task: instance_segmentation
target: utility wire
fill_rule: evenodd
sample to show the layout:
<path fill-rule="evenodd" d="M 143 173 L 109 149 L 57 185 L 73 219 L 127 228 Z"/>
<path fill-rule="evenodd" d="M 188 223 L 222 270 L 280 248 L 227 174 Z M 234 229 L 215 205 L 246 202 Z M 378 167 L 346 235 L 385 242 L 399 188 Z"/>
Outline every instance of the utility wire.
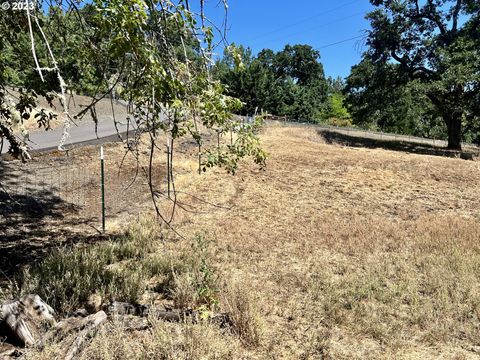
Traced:
<path fill-rule="evenodd" d="M 331 25 L 336 24 L 354 17 L 361 14 L 364 14 L 364 12 L 356 12 L 356 13 L 343 17 L 334 20 L 326 23 L 323 23 L 317 26 L 313 27 L 310 28 L 300 32 L 293 33 L 287 34 L 281 37 L 272 38 L 272 39 L 265 40 L 265 42 L 269 42 L 278 40 L 282 40 L 299 35 L 306 34 L 312 32 L 313 30 L 317 30 Z"/>
<path fill-rule="evenodd" d="M 269 35 L 277 33 L 285 29 L 287 29 L 303 23 L 316 18 L 322 15 L 324 15 L 332 12 L 347 6 L 355 3 L 359 1 L 360 0 L 354 0 L 343 4 L 339 6 L 323 12 L 321 12 L 307 18 L 305 18 L 294 23 L 288 24 L 276 29 L 262 34 L 257 36 L 254 38 L 247 39 L 246 42 L 250 42 Z"/>
<path fill-rule="evenodd" d="M 326 48 L 340 44 L 357 39 L 363 38 L 364 36 L 365 35 L 360 35 L 358 36 L 342 40 L 332 43 L 318 47 L 316 48 L 318 49 L 322 49 Z"/>

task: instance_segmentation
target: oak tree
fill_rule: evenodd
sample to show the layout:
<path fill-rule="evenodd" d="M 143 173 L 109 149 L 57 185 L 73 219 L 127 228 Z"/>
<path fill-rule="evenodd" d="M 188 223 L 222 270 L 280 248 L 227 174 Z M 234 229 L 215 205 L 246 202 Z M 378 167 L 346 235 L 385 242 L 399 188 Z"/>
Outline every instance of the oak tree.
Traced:
<path fill-rule="evenodd" d="M 436 114 L 444 120 L 448 136 L 448 148 L 460 150 L 462 138 L 462 123 L 478 119 L 472 108 L 473 99 L 478 97 L 480 76 L 480 3 L 475 0 L 403 0 L 370 0 L 375 9 L 366 16 L 370 21 L 372 30 L 368 33 L 367 44 L 369 48 L 365 55 L 365 59 L 372 62 L 376 69 L 383 69 L 387 66 L 395 72 L 394 76 L 400 86 L 412 81 L 423 87 L 422 91 L 433 106 Z M 369 86 L 353 89 L 360 93 Z"/>

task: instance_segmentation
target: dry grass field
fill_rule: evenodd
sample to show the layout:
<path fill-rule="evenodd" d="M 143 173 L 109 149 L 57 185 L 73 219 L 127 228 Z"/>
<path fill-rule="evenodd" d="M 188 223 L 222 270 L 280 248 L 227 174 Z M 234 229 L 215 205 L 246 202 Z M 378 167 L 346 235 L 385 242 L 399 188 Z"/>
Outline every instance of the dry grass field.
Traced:
<path fill-rule="evenodd" d="M 273 358 L 316 358 L 329 355 L 333 358 L 465 358 L 480 356 L 480 196 L 480 163 L 439 157 L 415 155 L 376 149 L 346 148 L 327 144 L 311 129 L 287 128 L 267 128 L 262 139 L 271 156 L 265 172 L 246 166 L 234 177 L 224 177 L 219 170 L 199 178 L 188 177 L 180 187 L 232 206 L 230 211 L 217 210 L 194 216 L 185 215 L 180 228 L 186 232 L 206 228 L 216 241 L 216 264 L 228 282 L 238 283 L 252 295 L 264 322 L 264 340 L 258 354 Z"/>
<path fill-rule="evenodd" d="M 186 254 L 193 251 L 191 239 L 200 231 L 208 241 L 208 263 L 217 280 L 218 290 L 214 292 L 216 306 L 237 316 L 235 331 L 231 334 L 209 324 L 170 324 L 155 322 L 150 330 L 132 333 L 122 330 L 121 324 L 113 323 L 93 339 L 81 356 L 85 359 L 123 359 L 127 358 L 186 359 L 465 359 L 480 358 L 480 162 L 375 149 L 353 148 L 328 143 L 312 128 L 266 127 L 260 137 L 270 156 L 265 170 L 260 170 L 248 162 L 243 163 L 235 176 L 226 175 L 220 168 L 198 176 L 194 156 L 189 150 L 177 152 L 175 176 L 180 206 L 176 212 L 175 228 L 185 239 L 172 233 L 153 250 L 158 254 Z M 188 306 L 199 302 L 188 296 L 189 272 L 173 277 L 173 301 L 149 290 L 140 298 L 146 302 L 181 302 Z M 45 351 L 31 353 L 28 358 L 51 358 L 58 349 L 53 345 Z M 126 217 L 117 221 L 119 229 L 137 220 Z M 123 171 L 134 170 L 134 163 L 126 161 Z M 120 152 L 120 145 L 112 145 L 110 150 Z M 93 154 L 83 156 L 82 161 L 95 158 Z"/>

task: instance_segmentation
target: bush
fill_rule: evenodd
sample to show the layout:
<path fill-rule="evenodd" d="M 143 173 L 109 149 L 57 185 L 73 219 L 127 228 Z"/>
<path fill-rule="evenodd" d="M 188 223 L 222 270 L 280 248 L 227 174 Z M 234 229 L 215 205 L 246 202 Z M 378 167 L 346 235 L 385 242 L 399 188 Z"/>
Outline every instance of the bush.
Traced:
<path fill-rule="evenodd" d="M 252 346 L 258 346 L 261 341 L 261 326 L 258 315 L 255 309 L 252 305 L 253 301 L 249 298 L 247 289 L 237 286 L 230 288 L 226 293 L 223 300 L 224 306 L 226 311 L 230 316 L 232 330 L 241 340 L 245 345 Z"/>
<path fill-rule="evenodd" d="M 135 303 L 145 288 L 146 274 L 142 267 L 132 266 L 128 261 L 147 259 L 146 255 L 154 249 L 160 238 L 160 234 L 156 223 L 144 221 L 138 225 L 129 229 L 124 235 L 118 238 L 113 238 L 103 243 L 78 247 L 66 247 L 55 251 L 51 254 L 36 267 L 24 270 L 21 288 L 21 293 L 36 293 L 60 313 L 69 313 L 86 303 L 92 294 L 97 293 L 106 301 L 114 300 L 131 302 Z M 121 261 L 127 261 L 119 266 L 115 264 Z"/>
<path fill-rule="evenodd" d="M 162 234 L 158 225 L 153 222 L 143 221 L 138 225 L 132 226 L 122 236 L 112 238 L 108 241 L 93 245 L 83 245 L 79 247 L 67 247 L 56 250 L 42 261 L 39 265 L 24 271 L 19 287 L 21 293 L 36 293 L 61 314 L 68 314 L 85 305 L 93 294 L 99 295 L 104 304 L 115 300 L 136 303 L 146 289 L 148 279 L 154 278 L 157 282 L 153 290 L 172 300 L 178 308 L 194 308 L 203 305 L 210 309 L 216 307 L 218 290 L 217 278 L 209 260 L 208 241 L 201 235 L 197 235 L 190 249 L 182 251 L 164 251 L 160 254 L 154 252 L 161 246 Z"/>
<path fill-rule="evenodd" d="M 328 125 L 340 127 L 352 127 L 353 125 L 351 121 L 351 119 L 332 118 L 331 118 L 329 119 L 328 120 Z"/>

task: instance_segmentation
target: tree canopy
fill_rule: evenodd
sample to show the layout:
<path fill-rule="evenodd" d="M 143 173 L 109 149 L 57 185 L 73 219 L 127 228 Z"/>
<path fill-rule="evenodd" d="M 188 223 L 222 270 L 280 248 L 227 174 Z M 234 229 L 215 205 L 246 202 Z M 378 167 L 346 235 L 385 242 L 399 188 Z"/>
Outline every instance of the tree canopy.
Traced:
<path fill-rule="evenodd" d="M 372 29 L 368 34 L 367 40 L 368 50 L 364 55 L 362 63 L 353 68 L 347 82 L 346 92 L 349 105 L 355 121 L 362 123 L 369 122 L 388 129 L 403 128 L 438 128 L 438 118 L 445 124 L 449 148 L 460 149 L 462 138 L 479 138 L 474 129 L 478 129 L 479 117 L 477 101 L 480 88 L 480 2 L 472 0 L 410 0 L 402 1 L 380 0 L 370 0 L 376 9 L 368 14 Z"/>
<path fill-rule="evenodd" d="M 269 49 L 263 49 L 257 56 L 253 56 L 250 49 L 240 46 L 236 48 L 238 55 L 243 61 L 244 67 L 236 68 L 234 59 L 230 52 L 225 53 L 224 57 L 215 64 L 215 75 L 226 87 L 227 93 L 241 100 L 246 105 L 242 110 L 244 114 L 253 114 L 256 109 L 263 109 L 272 114 L 281 116 L 285 115 L 293 119 L 306 120 L 324 120 L 335 115 L 348 117 L 346 109 L 336 113 L 331 113 L 331 95 L 336 94 L 336 106 L 343 107 L 343 96 L 341 95 L 342 81 L 337 79 L 326 79 L 320 59 L 320 53 L 310 46 L 297 44 L 298 45 L 286 45 L 282 51 L 276 52 Z"/>

